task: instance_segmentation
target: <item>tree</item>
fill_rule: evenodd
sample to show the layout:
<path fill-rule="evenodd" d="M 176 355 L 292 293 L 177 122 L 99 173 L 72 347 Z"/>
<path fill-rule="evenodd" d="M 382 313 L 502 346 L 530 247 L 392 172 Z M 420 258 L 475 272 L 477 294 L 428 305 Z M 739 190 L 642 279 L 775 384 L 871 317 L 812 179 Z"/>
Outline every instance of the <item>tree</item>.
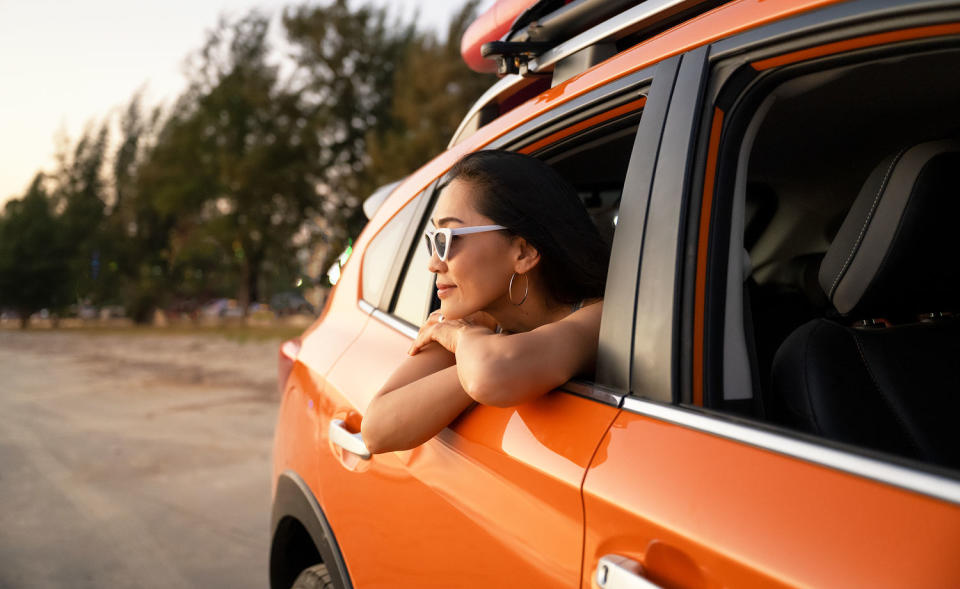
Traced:
<path fill-rule="evenodd" d="M 465 30 L 475 18 L 479 0 L 470 0 L 451 18 L 445 41 L 441 43 L 433 32 L 419 32 L 406 47 L 393 81 L 392 99 L 388 115 L 383 125 L 371 130 L 367 138 L 367 146 L 370 162 L 368 191 L 409 174 L 443 151 L 470 107 L 490 85 L 492 77 L 474 72 L 461 61 L 459 42 Z"/>
<path fill-rule="evenodd" d="M 351 11 L 346 0 L 335 0 L 326 6 L 304 5 L 285 11 L 283 21 L 298 69 L 291 79 L 312 109 L 310 120 L 320 143 L 317 183 L 322 203 L 321 215 L 315 220 L 319 227 L 321 239 L 328 243 L 328 257 L 340 252 L 347 239 L 357 234 L 365 222 L 360 206 L 374 184 L 369 175 L 368 137 L 381 133 L 384 127 L 390 125 L 390 113 L 394 93 L 398 59 L 405 54 L 416 33 L 414 24 L 390 23 L 385 9 L 365 5 Z"/>
<path fill-rule="evenodd" d="M 42 174 L 37 174 L 23 199 L 9 201 L 0 220 L 0 307 L 9 307 L 15 309 L 20 317 L 21 327 L 26 328 L 32 314 L 44 308 L 59 309 L 65 306 L 70 299 L 70 273 L 63 226 L 52 212 L 51 200 L 43 186 L 45 180 Z"/>
<path fill-rule="evenodd" d="M 152 319 L 153 312 L 171 287 L 166 259 L 173 215 L 161 216 L 153 199 L 156 178 L 165 175 L 156 168 L 162 168 L 162 157 L 156 155 L 159 133 L 164 122 L 162 108 L 156 107 L 149 111 L 144 110 L 141 93 L 137 91 L 123 109 L 118 122 L 120 137 L 112 162 L 114 197 L 104 228 L 105 239 L 112 244 L 109 270 L 115 262 L 119 278 L 114 291 L 132 318 L 138 323 L 145 323 Z"/>
<path fill-rule="evenodd" d="M 445 43 L 411 23 L 391 22 L 385 9 L 365 5 L 352 10 L 346 0 L 333 0 L 321 6 L 303 4 L 285 10 L 282 21 L 291 53 L 284 66 L 267 36 L 269 20 L 255 11 L 235 21 L 222 20 L 190 60 L 188 88 L 170 109 L 145 109 L 137 92 L 118 116 L 119 143 L 109 152 L 109 124 L 89 127 L 75 144 L 62 147 L 59 169 L 47 182 L 54 187 L 46 198 L 49 213 L 64 237 L 61 254 L 70 268 L 60 279 L 71 300 L 89 300 L 95 304 L 122 302 L 138 323 L 151 319 L 155 307 L 234 294 L 243 305 L 268 298 L 272 289 L 289 288 L 304 262 L 303 255 L 319 242 L 331 257 L 364 226 L 360 203 L 375 187 L 406 175 L 442 150 L 471 102 L 490 81 L 469 71 L 460 60 L 456 43 L 476 9 L 477 0 L 471 0 L 453 20 Z"/>
<path fill-rule="evenodd" d="M 105 123 L 97 129 L 88 128 L 78 141 L 70 157 L 61 157 L 61 166 L 56 175 L 58 185 L 54 195 L 58 210 L 62 210 L 59 216 L 66 242 L 70 246 L 68 255 L 71 268 L 70 284 L 75 300 L 90 299 L 97 303 L 101 302 L 108 289 L 105 285 L 104 263 L 106 250 L 113 245 L 106 239 L 102 232 L 106 211 L 107 187 L 103 174 L 109 129 Z"/>
<path fill-rule="evenodd" d="M 304 101 L 302 95 L 280 83 L 276 66 L 269 63 L 270 46 L 267 41 L 268 19 L 253 11 L 235 23 L 223 22 L 209 37 L 197 57 L 190 92 L 193 98 L 192 109 L 178 122 L 181 132 L 188 134 L 192 142 L 179 152 L 187 157 L 190 172 L 206 189 L 181 202 L 195 215 L 180 218 L 174 243 L 184 247 L 216 243 L 227 265 L 239 271 L 238 299 L 243 307 L 260 298 L 261 275 L 270 260 L 294 259 L 294 239 L 306 217 L 315 211 L 317 201 L 316 180 L 321 170 L 320 141 L 314 121 L 315 110 Z M 170 257 L 175 263 L 184 251 L 175 248 Z"/>

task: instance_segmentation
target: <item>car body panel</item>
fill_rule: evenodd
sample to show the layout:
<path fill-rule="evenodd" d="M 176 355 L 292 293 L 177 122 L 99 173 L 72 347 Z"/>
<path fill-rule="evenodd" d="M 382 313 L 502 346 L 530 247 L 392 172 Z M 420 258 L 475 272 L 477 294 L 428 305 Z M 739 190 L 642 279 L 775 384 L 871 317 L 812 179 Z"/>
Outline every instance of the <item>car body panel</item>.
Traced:
<path fill-rule="evenodd" d="M 670 586 L 697 587 L 779 586 L 860 587 L 867 578 L 871 586 L 947 587 L 960 579 L 960 563 L 951 547 L 960 546 L 960 506 L 816 464 L 624 410 L 611 427 L 584 481 L 584 500 L 586 508 L 585 575 L 583 587 L 588 587 L 598 558 L 611 553 L 630 557 L 644 564 L 649 579 Z"/>
<path fill-rule="evenodd" d="M 317 470 L 324 473 L 320 495 L 356 586 L 392 586 L 407 583 L 436 587 L 490 585 L 506 577 L 529 587 L 573 586 L 579 581 L 582 538 L 580 483 L 596 446 L 618 409 L 564 392 L 555 392 L 518 408 L 473 407 L 434 439 L 411 451 L 385 453 L 364 462 L 319 437 Z M 321 421 L 340 418 L 357 428 L 360 417 L 378 387 L 403 359 L 410 337 L 373 318 L 323 382 L 327 401 Z M 425 577 L 418 565 L 432 571 Z"/>
<path fill-rule="evenodd" d="M 645 579 L 664 586 L 697 587 L 752 586 L 860 586 L 868 578 L 871 586 L 951 587 L 960 577 L 960 565 L 951 548 L 960 542 L 960 508 L 957 504 L 869 477 L 869 467 L 856 474 L 659 419 L 624 411 L 611 427 L 586 478 L 583 490 L 586 519 L 583 587 L 593 587 L 599 559 L 613 554 L 641 563 Z M 677 194 L 693 193 L 690 168 L 693 158 L 691 131 L 703 106 L 696 98 L 704 92 L 709 66 L 704 48 L 685 54 L 668 118 L 652 197 L 650 219 L 660 219 L 646 237 L 652 250 L 662 252 L 652 265 L 645 255 L 637 300 L 665 302 L 651 318 L 638 311 L 634 354 L 640 354 L 631 376 L 631 390 L 640 395 L 670 399 L 676 372 L 670 360 L 676 329 L 667 319 L 675 304 L 673 296 L 661 296 L 680 267 L 677 222 L 682 210 Z M 702 415 L 692 407 L 670 410 Z M 722 120 L 718 118 L 713 133 L 716 140 Z"/>
<path fill-rule="evenodd" d="M 951 586 L 960 578 L 960 562 L 953 553 L 960 542 L 960 507 L 955 503 L 799 457 L 620 408 L 619 400 L 628 390 L 677 411 L 724 421 L 730 419 L 695 407 L 676 405 L 679 367 L 674 355 L 680 330 L 674 312 L 681 289 L 684 195 L 697 192 L 696 147 L 716 40 L 731 46 L 730 37 L 797 15 L 818 26 L 815 11 L 843 3 L 828 0 L 788 2 L 741 0 L 723 5 L 642 42 L 504 114 L 409 176 L 380 206 L 358 240 L 323 316 L 308 330 L 282 398 L 273 473 L 299 472 L 325 513 L 356 587 L 596 586 L 597 562 L 606 555 L 626 556 L 641 564 L 648 579 L 668 587 L 762 586 L 858 586 Z M 628 312 L 605 309 L 601 332 L 619 333 L 617 355 L 602 346 L 598 365 L 607 362 L 623 386 L 590 397 L 557 391 L 514 409 L 474 406 L 433 439 L 415 449 L 361 459 L 328 440 L 329 421 L 341 418 L 354 433 L 372 397 L 404 357 L 416 327 L 382 320 L 386 314 L 361 301 L 360 274 L 367 244 L 398 210 L 431 186 L 462 155 L 489 146 L 571 102 L 645 68 L 655 71 L 646 109 L 660 115 L 642 118 L 634 151 L 645 150 L 646 186 L 623 194 L 633 211 L 622 216 L 613 247 L 631 252 L 629 277 L 609 281 L 619 291 L 609 299 L 637 305 Z"/>

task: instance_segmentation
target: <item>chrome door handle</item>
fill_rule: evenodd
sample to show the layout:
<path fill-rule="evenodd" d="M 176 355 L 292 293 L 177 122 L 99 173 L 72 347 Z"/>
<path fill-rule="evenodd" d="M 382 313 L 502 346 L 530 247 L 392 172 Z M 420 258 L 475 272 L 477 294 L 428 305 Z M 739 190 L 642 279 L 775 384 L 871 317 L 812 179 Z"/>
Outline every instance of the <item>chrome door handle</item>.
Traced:
<path fill-rule="evenodd" d="M 330 421 L 329 432 L 329 437 L 335 444 L 365 460 L 369 460 L 371 455 L 364 442 L 360 433 L 352 433 L 347 430 L 345 422 L 339 419 L 334 419 Z"/>
<path fill-rule="evenodd" d="M 596 576 L 596 583 L 602 589 L 660 589 L 660 587 L 643 577 L 643 570 L 641 565 L 631 559 L 617 555 L 606 555 L 598 561 Z"/>

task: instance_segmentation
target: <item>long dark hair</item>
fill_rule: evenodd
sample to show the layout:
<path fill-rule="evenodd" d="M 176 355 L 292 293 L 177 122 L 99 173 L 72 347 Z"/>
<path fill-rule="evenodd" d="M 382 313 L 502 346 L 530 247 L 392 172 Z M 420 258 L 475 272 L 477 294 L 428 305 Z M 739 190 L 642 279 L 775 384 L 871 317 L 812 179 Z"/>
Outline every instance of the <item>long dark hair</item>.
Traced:
<path fill-rule="evenodd" d="M 562 303 L 573 304 L 586 299 L 601 297 L 604 289 L 609 258 L 609 249 L 573 187 L 547 165 L 534 157 L 507 151 L 486 150 L 468 154 L 459 160 L 446 175 L 438 191 L 456 179 L 470 183 L 478 192 L 477 211 L 526 240 L 537 249 L 541 256 L 539 268 L 551 297 Z"/>

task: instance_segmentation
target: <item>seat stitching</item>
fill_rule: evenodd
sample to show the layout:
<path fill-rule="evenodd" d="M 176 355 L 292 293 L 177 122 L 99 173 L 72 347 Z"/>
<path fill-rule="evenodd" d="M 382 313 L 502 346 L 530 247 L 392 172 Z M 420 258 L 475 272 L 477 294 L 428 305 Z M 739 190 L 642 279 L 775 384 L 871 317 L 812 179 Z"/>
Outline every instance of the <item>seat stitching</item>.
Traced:
<path fill-rule="evenodd" d="M 880 385 L 875 376 L 865 355 L 860 338 L 855 332 L 850 335 L 852 335 L 864 366 L 865 367 L 873 385 L 897 422 L 905 433 L 909 441 L 922 457 L 925 453 L 918 440 L 913 436 L 909 425 L 899 414 L 895 404 L 889 397 L 884 389 Z"/>
<path fill-rule="evenodd" d="M 850 252 L 832 284 L 829 292 L 828 297 L 832 299 L 839 281 L 845 273 L 854 255 L 860 246 L 866 230 L 871 221 L 879 202 L 881 196 L 886 186 L 894 167 L 905 152 L 907 148 L 905 148 L 896 154 L 885 173 L 866 218 L 857 238 L 853 244 Z"/>

